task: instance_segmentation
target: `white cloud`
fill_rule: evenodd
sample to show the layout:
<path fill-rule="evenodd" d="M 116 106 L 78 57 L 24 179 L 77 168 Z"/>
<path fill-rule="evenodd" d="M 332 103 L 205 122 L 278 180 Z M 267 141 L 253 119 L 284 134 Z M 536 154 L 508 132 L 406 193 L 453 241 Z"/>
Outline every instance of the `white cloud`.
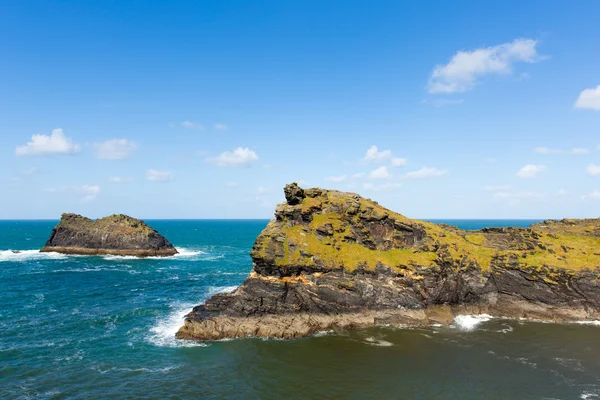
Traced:
<path fill-rule="evenodd" d="M 586 171 L 587 173 L 592 176 L 596 176 L 600 175 L 600 165 L 596 165 L 596 164 L 591 163 L 587 166 Z"/>
<path fill-rule="evenodd" d="M 390 150 L 386 150 L 378 151 L 377 146 L 373 145 L 367 151 L 363 159 L 363 162 L 370 163 L 380 163 L 385 161 L 391 158 L 392 154 Z"/>
<path fill-rule="evenodd" d="M 536 192 L 498 192 L 494 194 L 494 197 L 508 199 L 538 199 L 543 198 L 546 196 L 544 194 Z"/>
<path fill-rule="evenodd" d="M 488 157 L 485 161 L 488 163 L 497 163 L 498 161 L 498 159 L 491 157 L 489 159 Z"/>
<path fill-rule="evenodd" d="M 236 182 L 229 182 L 225 184 L 225 187 L 230 188 L 235 188 L 239 187 L 239 184 Z"/>
<path fill-rule="evenodd" d="M 424 167 L 419 170 L 408 172 L 404 177 L 411 179 L 423 179 L 434 178 L 443 176 L 447 174 L 447 170 L 440 170 L 434 167 Z"/>
<path fill-rule="evenodd" d="M 573 148 L 569 150 L 565 150 L 556 148 L 541 147 L 537 147 L 533 149 L 534 153 L 543 154 L 566 154 L 579 155 L 588 154 L 590 153 L 589 149 L 585 148 Z"/>
<path fill-rule="evenodd" d="M 84 203 L 87 203 L 92 201 L 95 200 L 97 196 L 100 192 L 100 186 L 96 185 L 85 185 L 78 189 L 78 193 L 79 192 L 85 196 L 80 200 Z"/>
<path fill-rule="evenodd" d="M 600 84 L 596 88 L 592 88 L 583 90 L 579 95 L 576 101 L 574 106 L 577 108 L 587 109 L 600 110 Z"/>
<path fill-rule="evenodd" d="M 373 191 L 391 191 L 399 188 L 403 185 L 400 183 L 387 183 L 379 185 L 377 185 L 370 183 L 365 183 L 363 184 L 363 188 L 364 190 Z"/>
<path fill-rule="evenodd" d="M 532 63 L 540 60 L 536 48 L 538 41 L 531 39 L 517 39 L 512 42 L 490 47 L 477 49 L 472 51 L 459 51 L 452 58 L 448 64 L 436 66 L 428 82 L 428 93 L 449 93 L 464 92 L 470 90 L 479 83 L 478 78 L 488 74 L 500 74 L 504 75 L 511 74 L 513 65 L 518 62 L 525 62 Z"/>
<path fill-rule="evenodd" d="M 581 197 L 584 200 L 600 200 L 600 190 L 595 190 L 590 193 Z"/>
<path fill-rule="evenodd" d="M 568 194 L 568 190 L 567 192 L 566 190 L 562 188 L 560 189 L 556 192 L 557 197 L 558 196 L 564 196 Z"/>
<path fill-rule="evenodd" d="M 81 149 L 80 145 L 73 143 L 71 139 L 65 137 L 62 129 L 59 128 L 52 131 L 51 135 L 36 134 L 32 135 L 31 141 L 25 145 L 16 147 L 15 152 L 16 156 L 43 155 L 74 154 L 79 152 Z"/>
<path fill-rule="evenodd" d="M 543 154 L 558 154 L 563 152 L 562 150 L 558 149 L 553 149 L 545 147 L 537 147 L 533 149 L 534 153 Z"/>
<path fill-rule="evenodd" d="M 220 154 L 219 156 L 211 158 L 207 158 L 205 161 L 209 163 L 215 164 L 219 166 L 228 166 L 235 167 L 239 166 L 248 165 L 258 160 L 259 159 L 256 153 L 248 148 L 239 147 L 231 151 L 226 151 Z"/>
<path fill-rule="evenodd" d="M 262 187 L 264 186 L 259 186 L 257 190 L 258 193 L 261 194 L 268 194 L 272 193 L 272 190 L 270 188 Z"/>
<path fill-rule="evenodd" d="M 546 166 L 542 165 L 538 165 L 528 164 L 523 167 L 518 171 L 516 175 L 521 178 L 532 178 L 536 176 L 540 173 L 546 170 Z"/>
<path fill-rule="evenodd" d="M 132 178 L 120 177 L 110 177 L 108 180 L 109 182 L 114 183 L 128 183 L 133 181 L 133 179 Z"/>
<path fill-rule="evenodd" d="M 354 179 L 358 179 L 363 178 L 366 174 L 362 172 L 358 173 L 356 173 L 352 175 L 353 180 Z"/>
<path fill-rule="evenodd" d="M 115 160 L 119 160 L 128 158 L 136 151 L 138 147 L 136 143 L 125 139 L 112 139 L 107 141 L 98 143 L 93 143 L 92 146 L 95 152 L 96 158 L 100 159 Z"/>
<path fill-rule="evenodd" d="M 99 185 L 84 185 L 82 186 L 68 187 L 52 188 L 46 189 L 46 192 L 55 193 L 70 193 L 76 196 L 80 197 L 80 201 L 83 203 L 88 203 L 96 199 L 101 190 Z"/>
<path fill-rule="evenodd" d="M 578 155 L 589 154 L 590 152 L 590 150 L 586 148 L 574 148 L 570 150 L 570 154 Z"/>
<path fill-rule="evenodd" d="M 19 174 L 25 176 L 37 174 L 40 171 L 39 168 L 34 167 L 19 171 Z"/>
<path fill-rule="evenodd" d="M 214 124 L 214 129 L 221 131 L 224 131 L 228 129 L 228 126 L 226 124 L 218 123 L 216 124 Z"/>
<path fill-rule="evenodd" d="M 505 191 L 510 189 L 510 185 L 488 185 L 483 187 L 483 190 L 488 191 Z"/>
<path fill-rule="evenodd" d="M 388 171 L 386 166 L 382 166 L 374 170 L 369 174 L 369 178 L 374 179 L 388 179 L 392 177 L 392 176 Z"/>
<path fill-rule="evenodd" d="M 346 174 L 341 176 L 332 176 L 325 178 L 326 181 L 333 182 L 342 182 L 346 180 L 347 178 Z"/>
<path fill-rule="evenodd" d="M 391 161 L 391 166 L 394 167 L 402 167 L 407 165 L 407 159 L 405 158 L 392 158 Z"/>
<path fill-rule="evenodd" d="M 147 180 L 152 181 L 163 182 L 172 181 L 174 177 L 171 171 L 160 171 L 152 169 L 148 169 L 146 173 Z"/>
<path fill-rule="evenodd" d="M 200 124 L 200 123 L 187 120 L 180 123 L 180 126 L 187 129 L 197 129 L 202 130 L 203 128 L 202 124 Z"/>

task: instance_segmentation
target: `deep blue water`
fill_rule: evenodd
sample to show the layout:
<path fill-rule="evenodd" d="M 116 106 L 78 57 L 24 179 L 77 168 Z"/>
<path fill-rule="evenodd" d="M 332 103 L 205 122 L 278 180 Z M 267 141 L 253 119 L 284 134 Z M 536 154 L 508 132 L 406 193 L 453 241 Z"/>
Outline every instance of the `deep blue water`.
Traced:
<path fill-rule="evenodd" d="M 251 269 L 250 248 L 267 221 L 148 221 L 180 249 L 180 256 L 163 259 L 141 259 L 105 256 L 67 256 L 36 252 L 43 245 L 56 221 L 0 221 L 0 399 L 202 398 L 207 399 L 376 399 L 600 399 L 600 327 L 592 325 L 561 325 L 467 317 L 454 323 L 454 327 L 366 329 L 289 341 L 249 339 L 202 344 L 173 339 L 185 313 L 215 292 L 233 289 L 243 281 Z M 442 221 L 468 229 L 506 225 L 505 221 L 448 220 Z M 533 221 L 509 221 L 509 225 L 525 226 Z"/>

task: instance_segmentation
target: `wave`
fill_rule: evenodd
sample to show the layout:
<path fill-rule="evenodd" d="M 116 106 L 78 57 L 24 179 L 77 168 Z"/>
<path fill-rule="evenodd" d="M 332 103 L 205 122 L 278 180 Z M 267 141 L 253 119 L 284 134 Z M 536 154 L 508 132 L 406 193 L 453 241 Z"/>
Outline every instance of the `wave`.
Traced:
<path fill-rule="evenodd" d="M 204 343 L 187 340 L 176 339 L 175 335 L 179 329 L 183 324 L 183 319 L 192 309 L 196 305 L 204 300 L 194 303 L 186 303 L 176 302 L 169 305 L 172 311 L 165 317 L 159 320 L 150 330 L 150 336 L 146 339 L 151 343 L 160 347 L 204 347 L 209 346 Z M 208 288 L 206 298 L 218 293 L 226 293 L 234 291 L 239 286 L 213 286 Z"/>
<path fill-rule="evenodd" d="M 207 292 L 207 297 L 210 297 L 216 294 L 221 293 L 231 293 L 235 291 L 239 286 L 240 285 L 236 286 L 209 286 Z"/>
<path fill-rule="evenodd" d="M 70 257 L 98 257 L 95 255 L 69 255 L 53 252 L 41 252 L 38 250 L 16 250 L 10 249 L 8 250 L 0 250 L 0 262 L 24 262 L 34 260 L 57 260 L 66 259 Z M 224 255 L 218 255 L 203 257 L 202 256 L 209 254 L 201 250 L 176 247 L 178 253 L 172 257 L 183 260 L 197 260 L 212 261 L 224 258 Z M 131 260 L 142 260 L 146 259 L 167 260 L 171 257 L 167 257 L 154 256 L 143 258 L 135 256 L 107 255 L 100 255 L 103 259 L 108 261 Z"/>
<path fill-rule="evenodd" d="M 587 325 L 600 326 L 600 320 L 582 320 L 580 321 L 576 321 L 572 323 L 583 325 Z"/>
<path fill-rule="evenodd" d="M 183 319 L 191 310 L 196 304 L 190 303 L 175 303 L 170 305 L 172 310 L 165 318 L 158 321 L 158 323 L 150 329 L 151 335 L 147 338 L 149 342 L 159 347 L 205 347 L 206 344 L 198 342 L 176 339 L 175 335 L 179 329 L 183 324 Z"/>
<path fill-rule="evenodd" d="M 135 256 L 108 255 L 103 255 L 102 258 L 109 261 L 118 260 L 141 260 L 148 259 L 167 260 L 171 258 L 188 259 L 202 255 L 207 254 L 207 253 L 200 250 L 194 250 L 185 248 L 175 247 L 178 253 L 170 257 L 153 256 L 142 258 Z"/>
<path fill-rule="evenodd" d="M 596 393 L 589 392 L 585 392 L 580 395 L 580 399 L 587 400 L 596 399 L 600 399 L 600 394 Z"/>
<path fill-rule="evenodd" d="M 481 314 L 479 315 L 459 315 L 455 317 L 454 322 L 459 329 L 465 331 L 471 331 L 475 330 L 477 326 L 484 322 L 490 321 L 493 317 L 487 314 Z"/>
<path fill-rule="evenodd" d="M 48 259 L 52 260 L 63 259 L 67 258 L 67 256 L 63 254 L 50 252 L 45 252 L 43 253 L 38 250 L 0 250 L 0 262 L 22 262 L 34 260 L 41 260 Z"/>
<path fill-rule="evenodd" d="M 367 337 L 366 339 L 365 337 L 365 342 L 370 345 L 382 347 L 388 347 L 393 346 L 393 343 L 381 339 L 377 339 L 373 337 Z"/>

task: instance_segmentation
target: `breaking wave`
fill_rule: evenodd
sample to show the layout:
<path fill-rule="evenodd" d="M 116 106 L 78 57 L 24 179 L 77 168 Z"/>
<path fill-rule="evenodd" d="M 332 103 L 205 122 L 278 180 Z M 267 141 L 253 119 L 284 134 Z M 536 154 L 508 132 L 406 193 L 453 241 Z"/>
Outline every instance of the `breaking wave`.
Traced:
<path fill-rule="evenodd" d="M 472 331 L 476 329 L 481 323 L 486 322 L 492 319 L 492 316 L 485 314 L 478 315 L 459 315 L 455 317 L 454 322 L 457 327 L 461 330 L 466 331 Z"/>
<path fill-rule="evenodd" d="M 206 347 L 208 344 L 186 340 L 176 339 L 175 335 L 179 329 L 183 324 L 183 319 L 192 309 L 196 305 L 204 300 L 198 302 L 194 303 L 187 303 L 175 302 L 170 305 L 171 311 L 167 316 L 159 320 L 150 330 L 150 335 L 147 340 L 153 344 L 160 347 Z M 207 298 L 218 293 L 226 293 L 234 291 L 239 286 L 220 286 L 218 287 L 209 287 L 207 293 Z"/>
<path fill-rule="evenodd" d="M 64 259 L 68 256 L 60 253 L 46 252 L 43 253 L 38 250 L 0 250 L 0 262 L 24 262 L 34 260 L 40 260 L 49 259 L 51 260 Z"/>

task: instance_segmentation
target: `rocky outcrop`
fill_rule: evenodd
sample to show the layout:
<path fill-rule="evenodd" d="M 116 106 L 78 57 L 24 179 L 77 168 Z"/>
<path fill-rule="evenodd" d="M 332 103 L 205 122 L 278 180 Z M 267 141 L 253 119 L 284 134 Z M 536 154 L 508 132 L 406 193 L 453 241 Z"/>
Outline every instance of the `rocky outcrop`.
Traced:
<path fill-rule="evenodd" d="M 452 322 L 457 313 L 485 313 L 497 316 L 562 321 L 600 318 L 600 219 L 548 221 L 525 228 L 492 228 L 479 231 L 464 231 L 454 227 L 409 219 L 355 194 L 315 188 L 303 190 L 293 183 L 284 189 L 287 202 L 276 207 L 275 217 L 258 237 L 252 250 L 253 270 L 243 284 L 233 293 L 215 295 L 189 313 L 176 336 L 187 339 L 206 340 L 252 336 L 289 338 L 307 335 L 319 331 L 392 324 L 397 325 L 422 325 Z"/>
<path fill-rule="evenodd" d="M 126 255 L 142 257 L 155 256 L 172 256 L 178 252 L 169 241 L 152 228 L 140 220 L 121 214 L 94 220 L 75 214 L 63 214 L 60 222 L 54 228 L 42 252 L 57 252 L 67 254 L 94 255 L 102 254 L 109 255 Z"/>

